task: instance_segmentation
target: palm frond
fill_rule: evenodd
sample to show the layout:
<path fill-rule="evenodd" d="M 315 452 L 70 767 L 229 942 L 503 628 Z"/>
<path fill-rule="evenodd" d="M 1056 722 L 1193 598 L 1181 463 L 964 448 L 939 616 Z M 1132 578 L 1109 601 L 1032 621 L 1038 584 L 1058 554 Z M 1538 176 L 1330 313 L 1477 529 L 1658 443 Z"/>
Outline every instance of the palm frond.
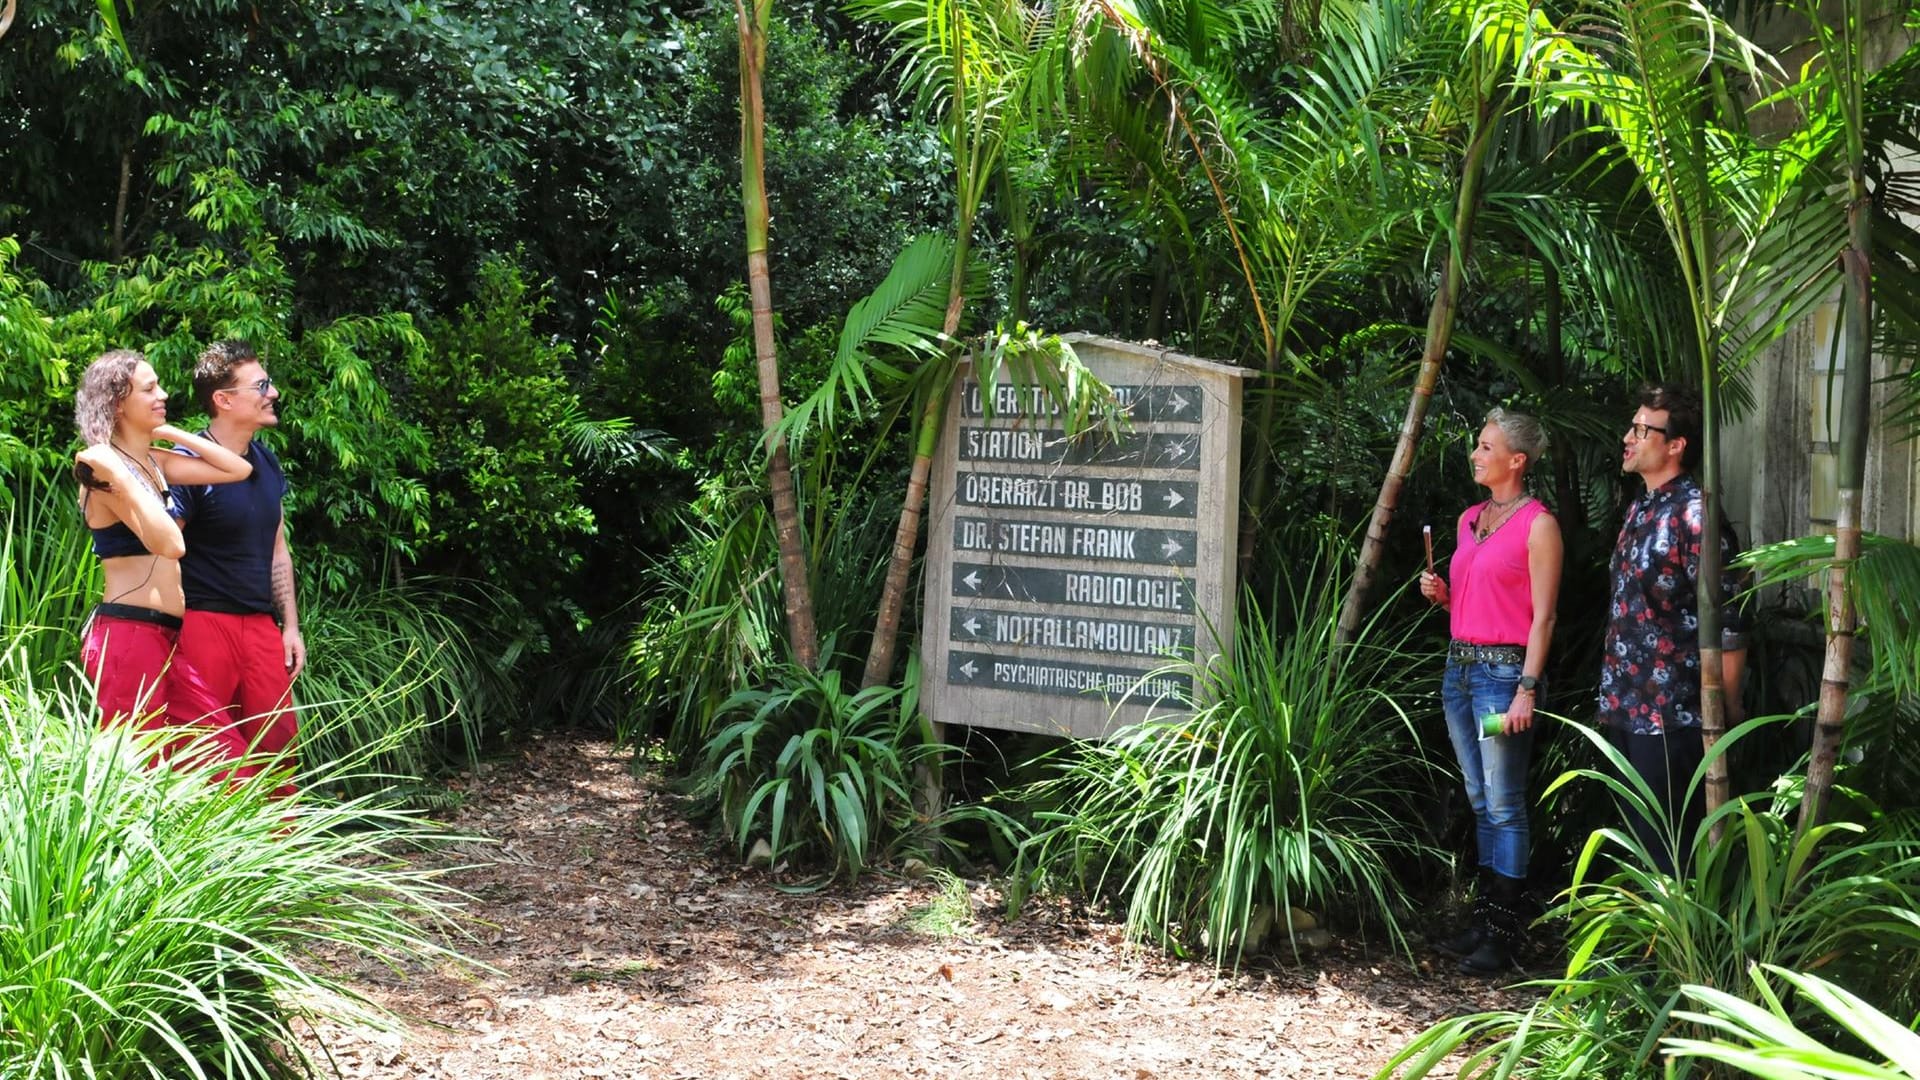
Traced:
<path fill-rule="evenodd" d="M 628 467 L 644 459 L 667 460 L 675 442 L 659 430 L 637 428 L 630 417 L 594 418 L 587 416 L 577 399 L 569 399 L 563 405 L 556 424 L 569 452 L 576 461 L 588 468 L 605 472 Z"/>
<path fill-rule="evenodd" d="M 1852 563 L 1847 580 L 1865 637 L 1871 644 L 1877 668 L 1895 691 L 1910 696 L 1920 693 L 1920 544 L 1872 533 L 1862 533 L 1862 555 Z M 1743 564 L 1757 571 L 1760 584 L 1799 580 L 1828 570 L 1835 561 L 1835 538 L 1829 535 L 1815 535 L 1757 547 L 1743 556 Z"/>
<path fill-rule="evenodd" d="M 1699 1024 L 1717 1036 L 1711 1039 L 1663 1038 L 1664 1049 L 1672 1056 L 1713 1060 L 1767 1080 L 1892 1080 L 1920 1075 L 1920 1036 L 1864 999 L 1820 977 L 1769 964 L 1753 966 L 1748 973 L 1765 1007 L 1709 986 L 1686 986 L 1682 991 L 1706 1011 L 1676 1011 L 1675 1019 Z M 1798 989 L 1800 996 L 1884 1059 L 1875 1063 L 1834 1049 L 1808 1033 L 1798 1017 L 1766 979 L 1767 972 Z"/>
<path fill-rule="evenodd" d="M 940 355 L 952 344 L 943 331 L 950 288 L 955 245 L 949 237 L 926 233 L 910 241 L 896 257 L 882 283 L 850 309 L 843 325 L 836 353 L 820 386 L 784 414 L 776 435 L 796 445 L 812 432 L 834 429 L 843 406 L 857 416 L 882 397 L 881 388 L 896 394 L 909 387 L 913 368 L 894 359 L 923 362 Z M 968 297 L 983 295 L 987 288 L 986 268 L 977 260 L 969 259 L 966 287 Z"/>

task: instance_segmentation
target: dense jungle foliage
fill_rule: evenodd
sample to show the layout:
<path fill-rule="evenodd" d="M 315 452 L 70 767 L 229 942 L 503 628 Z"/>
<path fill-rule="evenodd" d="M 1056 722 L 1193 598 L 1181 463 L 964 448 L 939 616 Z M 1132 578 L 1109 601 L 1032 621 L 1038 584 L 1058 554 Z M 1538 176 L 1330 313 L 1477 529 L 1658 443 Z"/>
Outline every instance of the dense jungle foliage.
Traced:
<path fill-rule="evenodd" d="M 1233 966 L 1291 906 L 1406 955 L 1470 843 L 1435 697 L 1446 628 L 1405 590 L 1423 521 L 1441 531 L 1478 494 L 1459 463 L 1492 405 L 1538 414 L 1555 446 L 1530 481 L 1567 538 L 1559 623 L 1533 769 L 1535 890 L 1569 947 L 1563 975 L 1533 1009 L 1450 1021 L 1411 1046 L 1394 1071 L 1417 1076 L 1464 1050 L 1471 1075 L 1643 1075 L 1720 1068 L 1748 1045 L 1811 1043 L 1915 1066 L 1872 1015 L 1908 1028 L 1920 1007 L 1920 762 L 1906 733 L 1920 712 L 1920 557 L 1910 542 L 1870 536 L 1858 561 L 1826 538 L 1754 537 L 1756 636 L 1721 839 L 1666 876 L 1617 823 L 1618 784 L 1588 730 L 1612 545 L 1630 487 L 1619 479 L 1619 434 L 1644 379 L 1701 384 L 1727 421 L 1751 406 L 1748 369 L 1823 303 L 1873 287 L 1847 347 L 1884 373 L 1876 426 L 1920 421 L 1920 32 L 1908 4 L 1144 1 L 1035 6 L 1004 0 L 875 0 L 762 8 L 626 0 L 379 0 L 375 2 L 20 0 L 0 39 L 0 462 L 8 527 L 0 589 L 11 778 L 0 803 L 105 775 L 141 805 L 175 798 L 74 728 L 77 631 L 98 586 L 66 480 L 75 375 L 105 348 L 143 349 L 184 412 L 193 356 L 220 337 L 254 342 L 283 393 L 288 519 L 312 660 L 300 692 L 316 722 L 301 755 L 355 815 L 431 800 L 440 764 L 554 726 L 606 729 L 668 764 L 726 840 L 803 876 L 853 874 L 909 857 L 994 867 L 1015 900 L 1035 888 L 1073 889 L 1123 910 L 1136 938 Z M 918 710 L 916 488 L 958 356 L 1035 372 L 1077 425 L 1103 423 L 1101 393 L 1049 331 L 1144 339 L 1247 368 L 1238 651 L 1226 662 L 1188 658 L 1205 698 L 1096 746 L 930 726 Z M 1826 607 L 1809 575 L 1838 568 L 1865 616 L 1830 782 L 1808 780 Z M 758 341 L 741 192 L 764 176 L 775 352 Z M 770 502 L 762 384 L 777 377 L 798 508 Z M 790 639 L 793 585 L 778 539 L 797 532 L 819 664 Z M 212 808 L 213 832 L 252 835 L 264 810 Z M 743 37 L 764 16 L 766 60 L 742 76 Z M 396 909 L 439 902 L 402 882 Z"/>

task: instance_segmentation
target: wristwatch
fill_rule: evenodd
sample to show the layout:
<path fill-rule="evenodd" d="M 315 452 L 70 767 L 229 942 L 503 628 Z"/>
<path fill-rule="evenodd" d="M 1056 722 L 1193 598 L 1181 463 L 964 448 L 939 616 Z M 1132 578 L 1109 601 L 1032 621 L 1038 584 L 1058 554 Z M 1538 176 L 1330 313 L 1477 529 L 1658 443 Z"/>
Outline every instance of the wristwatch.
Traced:
<path fill-rule="evenodd" d="M 1517 686 L 1519 690 L 1529 693 L 1533 693 L 1538 689 L 1540 682 L 1538 677 L 1530 675 L 1523 675 L 1518 681 Z"/>

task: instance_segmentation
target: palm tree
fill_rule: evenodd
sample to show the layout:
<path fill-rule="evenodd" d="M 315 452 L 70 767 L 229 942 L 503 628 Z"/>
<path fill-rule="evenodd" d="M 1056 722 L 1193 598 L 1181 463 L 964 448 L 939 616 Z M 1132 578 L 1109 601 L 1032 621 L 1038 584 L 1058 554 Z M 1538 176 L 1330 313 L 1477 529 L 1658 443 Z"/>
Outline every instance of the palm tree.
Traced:
<path fill-rule="evenodd" d="M 954 349 L 969 295 L 968 276 L 975 223 L 983 201 L 1002 165 L 1005 152 L 1023 126 L 1058 102 L 1065 39 L 1052 6 L 1016 0 L 855 0 L 850 9 L 862 17 L 891 23 L 890 36 L 900 44 L 896 57 L 903 65 L 903 82 L 916 91 L 922 107 L 938 114 L 954 166 L 956 209 L 945 311 L 940 331 L 948 349 L 941 363 L 950 375 Z M 863 676 L 863 687 L 886 685 L 891 679 L 912 564 L 918 544 L 930 473 L 951 387 L 951 377 L 924 380 L 912 435 L 914 455 Z"/>
<path fill-rule="evenodd" d="M 1857 620 L 1857 590 L 1851 578 L 1862 549 L 1867 440 L 1872 408 L 1876 275 L 1890 278 L 1903 309 L 1911 311 L 1915 282 L 1896 257 L 1877 264 L 1874 258 L 1876 219 L 1886 217 L 1884 179 L 1879 193 L 1868 190 L 1869 139 L 1877 152 L 1886 143 L 1903 143 L 1912 150 L 1920 134 L 1903 114 L 1916 52 L 1893 68 L 1887 81 L 1897 96 L 1875 95 L 1865 66 L 1869 39 L 1864 0 L 1842 0 L 1836 22 L 1825 15 L 1820 4 L 1805 2 L 1804 12 L 1819 47 L 1819 66 L 1811 71 L 1800 88 L 1810 111 L 1821 123 L 1807 124 L 1807 140 L 1831 139 L 1842 153 L 1839 167 L 1845 178 L 1841 211 L 1848 233 L 1837 263 L 1842 283 L 1841 324 L 1847 361 L 1835 414 L 1840 424 L 1837 452 L 1838 509 L 1827 579 L 1827 643 L 1804 803 L 1799 824 L 1802 834 L 1822 821 L 1830 798 L 1838 756 L 1845 733 Z M 1893 335 L 1888 345 L 1910 365 L 1917 345 L 1904 335 Z"/>
<path fill-rule="evenodd" d="M 1341 645 L 1353 640 L 1363 622 L 1366 599 L 1373 587 L 1383 558 L 1389 527 L 1406 480 L 1413 467 L 1417 444 L 1449 344 L 1465 278 L 1470 244 L 1481 205 L 1483 179 L 1489 156 L 1498 147 L 1509 118 L 1505 115 L 1514 63 L 1538 16 L 1530 8 L 1516 12 L 1496 3 L 1482 13 L 1469 4 L 1455 4 L 1452 14 L 1467 32 L 1462 66 L 1457 75 L 1441 79 L 1433 110 L 1458 130 L 1462 141 L 1461 161 L 1451 220 L 1442 230 L 1446 249 L 1429 314 L 1421 362 L 1393 456 L 1381 485 L 1341 613 L 1337 636 Z"/>
<path fill-rule="evenodd" d="M 761 408 L 789 643 L 794 663 L 810 671 L 818 666 L 818 644 L 808 569 L 801 533 L 801 520 L 786 440 L 776 437 L 783 412 L 774 329 L 768 256 L 769 212 L 764 173 L 764 114 L 762 87 L 771 0 L 735 0 L 740 43 L 742 192 L 747 239 L 748 273 Z"/>
<path fill-rule="evenodd" d="M 1287 20 L 1284 8 L 1261 0 L 1225 7 L 1199 1 L 1127 4 L 1116 0 L 1092 0 L 1090 10 L 1107 32 L 1125 44 L 1153 89 L 1138 111 L 1167 118 L 1169 130 L 1152 145 L 1162 160 L 1148 163 L 1156 173 L 1169 161 L 1192 170 L 1217 206 L 1218 246 L 1233 253 L 1260 346 L 1259 367 L 1270 383 L 1258 394 L 1252 454 L 1246 466 L 1246 522 L 1241 531 L 1242 574 L 1249 572 L 1269 491 L 1275 454 L 1267 439 L 1275 424 L 1278 379 L 1305 374 L 1308 362 L 1299 351 L 1302 316 L 1411 243 L 1437 189 L 1430 134 L 1426 129 L 1428 96 L 1416 89 L 1439 80 L 1452 59 L 1442 37 L 1412 9 L 1398 3 L 1330 12 L 1310 63 L 1289 73 L 1286 91 L 1276 106 L 1270 88 L 1246 85 L 1235 74 L 1235 55 L 1279 34 Z M 1098 103 L 1134 72 L 1124 69 L 1081 96 Z M 1129 132 L 1095 130 L 1089 143 L 1130 145 Z M 1094 123 L 1128 119 L 1129 113 L 1086 108 Z"/>
<path fill-rule="evenodd" d="M 1661 223 L 1681 276 L 1692 320 L 1692 357 L 1704 404 L 1700 481 L 1704 496 L 1704 533 L 1698 574 L 1703 738 L 1709 751 L 1725 730 L 1720 611 L 1723 600 L 1718 448 L 1723 386 L 1765 346 L 1806 314 L 1821 297 L 1822 270 L 1840 244 L 1839 230 L 1812 213 L 1805 159 L 1750 137 L 1727 85 L 1732 73 L 1761 85 L 1786 80 L 1774 61 L 1725 22 L 1688 0 L 1602 0 L 1555 32 L 1534 41 L 1521 68 L 1548 108 L 1572 107 L 1598 116 L 1612 138 L 1593 158 L 1597 168 L 1625 159 Z M 1706 789 L 1709 813 L 1727 800 L 1730 786 L 1724 755 L 1714 758 Z"/>

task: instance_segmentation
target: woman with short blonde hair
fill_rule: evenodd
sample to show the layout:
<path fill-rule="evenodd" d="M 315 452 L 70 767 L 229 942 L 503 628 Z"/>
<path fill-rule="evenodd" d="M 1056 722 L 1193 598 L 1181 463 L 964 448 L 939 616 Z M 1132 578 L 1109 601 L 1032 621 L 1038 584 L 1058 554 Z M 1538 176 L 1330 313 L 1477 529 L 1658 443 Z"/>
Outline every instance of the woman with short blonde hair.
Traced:
<path fill-rule="evenodd" d="M 1441 692 L 1447 724 L 1476 824 L 1478 891 L 1470 927 L 1440 947 L 1463 956 L 1462 971 L 1495 975 L 1514 965 L 1527 923 L 1523 907 L 1529 852 L 1527 785 L 1534 708 L 1552 637 L 1563 556 L 1562 537 L 1554 516 L 1525 490 L 1525 477 L 1547 447 L 1547 437 L 1534 417 L 1497 408 L 1489 412 L 1470 457 L 1475 484 L 1488 488 L 1489 498 L 1466 509 L 1458 518 L 1455 550 L 1445 579 L 1430 572 L 1421 574 L 1421 594 L 1450 611 L 1451 644 Z"/>

